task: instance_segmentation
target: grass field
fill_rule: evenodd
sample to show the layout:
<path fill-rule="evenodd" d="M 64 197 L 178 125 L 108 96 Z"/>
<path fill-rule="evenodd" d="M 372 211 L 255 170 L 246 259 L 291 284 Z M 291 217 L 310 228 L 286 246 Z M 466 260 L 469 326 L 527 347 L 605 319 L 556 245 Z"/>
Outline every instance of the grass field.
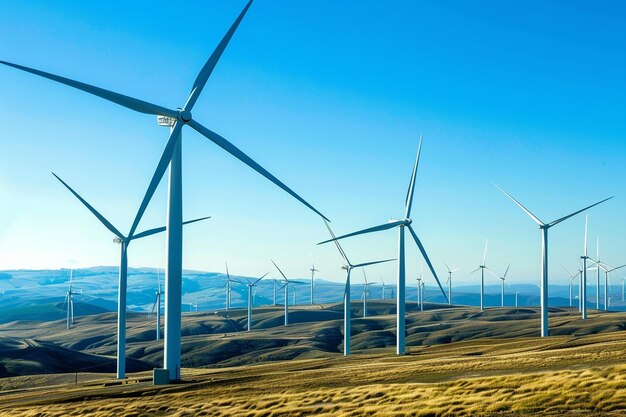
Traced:
<path fill-rule="evenodd" d="M 361 351 L 346 359 L 338 353 L 328 353 L 325 357 L 270 362 L 232 367 L 183 369 L 183 383 L 162 387 L 151 386 L 150 373 L 134 373 L 124 385 L 112 379 L 113 375 L 80 374 L 78 386 L 68 382 L 71 376 L 55 375 L 0 379 L 0 415 L 22 416 L 109 415 L 152 416 L 300 416 L 309 415 L 332 416 L 532 416 L 536 415 L 615 416 L 626 414 L 626 333 L 619 328 L 626 315 L 619 313 L 598 316 L 585 322 L 577 332 L 543 339 L 529 336 L 505 337 L 486 336 L 440 344 L 414 343 L 407 356 L 396 356 L 389 347 Z M 575 325 L 576 318 L 563 314 L 550 322 L 557 329 Z M 492 311 L 490 320 L 499 325 L 507 320 Z M 461 310 L 448 314 L 465 315 Z"/>

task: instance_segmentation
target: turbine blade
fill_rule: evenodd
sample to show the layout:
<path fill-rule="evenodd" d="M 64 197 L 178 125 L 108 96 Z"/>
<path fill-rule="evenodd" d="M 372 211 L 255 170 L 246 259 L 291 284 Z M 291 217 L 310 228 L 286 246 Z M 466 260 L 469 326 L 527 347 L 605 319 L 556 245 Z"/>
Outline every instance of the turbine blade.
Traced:
<path fill-rule="evenodd" d="M 348 266 L 349 264 L 350 266 L 350 261 L 349 261 L 347 256 L 343 250 L 343 249 L 336 238 L 334 233 L 331 228 L 328 222 L 324 220 L 324 222 L 336 246 L 340 254 Z"/>
<path fill-rule="evenodd" d="M 331 221 L 325 216 L 278 179 L 244 153 L 234 145 L 216 133 L 203 126 L 195 120 L 189 121 L 189 124 L 192 128 L 235 157 L 250 167 L 279 187 L 313 211 L 326 220 Z"/>
<path fill-rule="evenodd" d="M 494 183 L 493 185 L 496 187 L 507 196 L 517 205 L 528 215 L 540 226 L 544 226 L 544 223 L 540 220 L 532 213 L 512 196 L 504 190 Z"/>
<path fill-rule="evenodd" d="M 228 267 L 227 262 L 225 262 L 226 270 L 227 278 L 230 282 L 230 277 Z"/>
<path fill-rule="evenodd" d="M 483 262 L 483 266 L 484 266 L 486 261 L 486 257 L 488 245 L 488 239 L 486 239 L 486 241 L 484 251 Z"/>
<path fill-rule="evenodd" d="M 252 283 L 252 285 L 255 285 L 266 276 L 270 273 L 268 272 L 266 273 Z"/>
<path fill-rule="evenodd" d="M 338 240 L 362 234 L 365 234 L 380 231 L 391 229 L 400 225 L 406 224 L 406 220 L 396 220 L 398 221 L 394 221 L 381 225 L 372 227 L 354 232 L 347 234 L 331 239 L 318 243 L 318 245 L 324 244 L 329 242 Z"/>
<path fill-rule="evenodd" d="M 358 268 L 372 265 L 382 263 L 384 263 L 397 260 L 394 257 L 393 259 L 389 259 L 376 261 L 361 263 L 353 266 L 353 268 Z"/>
<path fill-rule="evenodd" d="M 160 115 L 168 116 L 174 118 L 178 118 L 178 112 L 144 101 L 80 82 L 35 69 L 20 65 L 4 61 L 0 61 L 0 63 L 11 67 L 37 75 L 66 85 L 105 99 L 112 102 L 135 111 L 147 114 Z"/>
<path fill-rule="evenodd" d="M 572 275 L 563 264 L 560 264 L 563 269 L 564 269 L 568 276 L 569 277 L 570 277 L 571 279 Z"/>
<path fill-rule="evenodd" d="M 420 137 L 416 158 L 413 169 L 411 179 L 409 185 L 405 202 L 405 218 L 410 218 L 410 213 L 411 211 L 414 192 L 416 175 L 418 168 L 421 149 L 422 143 L 422 134 Z"/>
<path fill-rule="evenodd" d="M 170 163 L 177 143 L 180 138 L 180 133 L 183 125 L 177 121 L 172 130 L 166 146 L 158 163 L 145 195 L 134 220 L 129 233 L 129 239 L 134 238 L 134 233 L 152 197 Z"/>
<path fill-rule="evenodd" d="M 444 264 L 449 272 L 451 272 L 451 270 L 447 263 L 445 261 Z"/>
<path fill-rule="evenodd" d="M 159 295 L 155 296 L 155 300 L 152 307 L 151 312 L 152 313 L 154 313 L 155 309 L 157 305 L 158 300 L 158 296 Z"/>
<path fill-rule="evenodd" d="M 143 232 L 137 234 L 132 237 L 132 240 L 138 239 L 160 233 L 166 230 L 166 229 L 165 225 L 161 227 L 155 228 L 147 230 Z M 185 225 L 193 223 L 211 218 L 210 216 L 206 217 L 205 217 L 192 220 L 183 222 L 183 225 Z"/>
<path fill-rule="evenodd" d="M 502 278 L 505 278 L 508 272 L 511 265 L 510 262 Z"/>
<path fill-rule="evenodd" d="M 425 249 L 411 225 L 408 225 L 408 228 L 423 257 L 427 264 L 439 287 L 447 303 L 448 299 L 446 292 L 445 292 L 430 260 L 425 250 Z"/>
<path fill-rule="evenodd" d="M 602 203 L 613 198 L 613 196 L 610 197 L 602 200 L 584 208 L 568 215 L 554 221 L 548 224 L 549 227 L 553 226 L 578 214 Z"/>
<path fill-rule="evenodd" d="M 470 274 L 472 274 L 480 270 L 481 268 L 480 267 L 470 272 Z"/>
<path fill-rule="evenodd" d="M 619 266 L 611 269 L 605 272 L 607 272 L 607 273 L 620 269 L 624 267 L 626 267 L 626 264 Z"/>
<path fill-rule="evenodd" d="M 113 225 L 92 206 L 75 191 L 66 183 L 52 171 L 52 175 L 60 181 L 80 202 L 101 222 L 105 227 L 122 240 L 126 239 L 123 234 L 116 229 Z"/>
<path fill-rule="evenodd" d="M 211 74 L 228 44 L 253 1 L 254 0 L 250 0 L 244 8 L 220 42 L 203 67 L 194 82 L 190 95 L 184 107 L 184 110 L 191 111 Z"/>
<path fill-rule="evenodd" d="M 284 280 L 288 282 L 288 280 L 284 273 L 282 271 L 272 259 L 271 261 L 274 265 L 278 271 L 282 276 Z"/>

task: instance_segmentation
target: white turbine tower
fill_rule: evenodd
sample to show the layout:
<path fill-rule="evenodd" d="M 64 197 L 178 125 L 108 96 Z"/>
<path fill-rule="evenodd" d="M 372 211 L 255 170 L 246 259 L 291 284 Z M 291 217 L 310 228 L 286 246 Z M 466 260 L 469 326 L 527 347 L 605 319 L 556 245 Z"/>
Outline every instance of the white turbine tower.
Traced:
<path fill-rule="evenodd" d="M 504 299 L 505 291 L 506 275 L 507 275 L 510 268 L 511 264 L 509 264 L 503 276 L 496 276 L 496 275 L 492 273 L 496 277 L 501 280 L 501 307 L 504 307 Z M 487 271 L 491 272 L 489 269 Z"/>
<path fill-rule="evenodd" d="M 573 283 L 572 283 L 574 279 L 578 278 L 581 273 L 581 270 L 578 270 L 577 273 L 572 275 L 565 267 L 565 266 L 561 265 L 567 274 L 569 278 L 569 306 L 572 307 L 573 305 Z"/>
<path fill-rule="evenodd" d="M 248 287 L 247 306 L 247 331 L 250 331 L 252 326 L 252 311 L 253 305 L 252 290 L 255 285 L 269 273 L 265 273 L 264 275 L 257 279 L 253 281 L 247 278 L 244 279 L 248 282 L 244 284 Z"/>
<path fill-rule="evenodd" d="M 496 185 L 496 187 L 508 197 L 528 215 L 539 227 L 541 231 L 542 241 L 542 259 L 541 282 L 541 337 L 546 337 L 549 335 L 548 322 L 548 230 L 552 227 L 584 211 L 610 199 L 611 197 L 605 199 L 549 223 L 545 223 L 540 220 L 519 202 L 505 191 Z"/>
<path fill-rule="evenodd" d="M 289 291 L 289 287 L 288 287 L 290 282 L 282 271 L 272 259 L 271 261 L 272 263 L 276 268 L 281 275 L 283 279 L 284 299 L 284 325 L 287 326 L 289 322 L 288 316 L 289 312 L 289 304 L 288 299 Z"/>
<path fill-rule="evenodd" d="M 478 268 L 471 272 L 471 275 L 479 270 L 481 271 L 480 298 L 480 310 L 484 312 L 484 274 L 485 270 L 491 271 L 486 265 L 486 257 L 488 245 L 488 239 L 487 239 L 485 244 L 483 260 L 481 265 Z"/>
<path fill-rule="evenodd" d="M 180 379 L 180 373 L 182 286 L 182 244 L 183 240 L 182 223 L 182 155 L 181 148 L 182 128 L 187 125 L 256 171 L 325 219 L 323 215 L 297 194 L 229 141 L 201 124 L 192 117 L 192 110 L 219 60 L 237 28 L 254 0 L 249 1 L 206 62 L 195 80 L 187 100 L 183 107 L 175 110 L 77 81 L 35 69 L 4 61 L 0 63 L 70 86 L 135 111 L 156 116 L 160 125 L 170 126 L 170 135 L 139 210 L 130 230 L 129 236 L 133 236 L 139 222 L 167 168 L 170 167 L 169 178 L 166 243 L 165 304 L 165 335 L 164 366 L 168 371 L 170 380 L 175 381 Z"/>
<path fill-rule="evenodd" d="M 596 264 L 596 299 L 596 308 L 599 312 L 600 308 L 600 270 L 599 263 L 601 262 L 600 257 L 599 237 L 597 237 L 596 247 L 597 251 L 595 260 L 591 260 Z"/>
<path fill-rule="evenodd" d="M 127 269 L 128 265 L 127 252 L 129 244 L 135 240 L 166 231 L 165 227 L 154 228 L 140 233 L 134 234 L 135 230 L 131 229 L 130 233 L 126 236 L 122 234 L 119 230 L 67 184 L 53 172 L 53 174 L 109 231 L 115 235 L 114 242 L 120 244 L 121 249 L 121 253 L 118 284 L 118 312 L 117 333 L 118 337 L 117 344 L 117 378 L 121 379 L 125 378 L 125 359 L 126 337 L 126 308 L 127 286 Z M 210 218 L 209 216 L 181 223 L 186 224 L 192 223 Z M 141 215 L 137 216 L 140 220 Z"/>
<path fill-rule="evenodd" d="M 386 287 L 387 287 L 382 278 L 382 275 L 381 277 L 381 281 L 382 289 L 381 293 L 382 297 L 382 300 L 385 300 L 386 291 Z"/>
<path fill-rule="evenodd" d="M 622 268 L 626 266 L 626 264 L 616 267 L 612 268 L 606 264 L 601 262 L 592 260 L 596 264 L 598 272 L 601 268 L 604 272 L 604 301 L 603 305 L 604 311 L 608 311 L 608 301 L 609 277 L 609 273 Z M 599 297 L 599 286 L 598 288 L 598 299 Z"/>
<path fill-rule="evenodd" d="M 409 231 L 435 279 L 444 297 L 447 302 L 447 297 L 423 245 L 411 225 L 412 221 L 410 217 L 414 192 L 416 176 L 419 162 L 422 140 L 420 136 L 417 154 L 412 173 L 405 201 L 405 211 L 403 219 L 395 220 L 391 220 L 385 224 L 365 229 L 337 237 L 336 239 L 341 239 L 358 235 L 363 234 L 392 229 L 397 227 L 399 235 L 398 242 L 398 265 L 397 288 L 397 342 L 396 351 L 399 356 L 405 354 L 406 319 L 405 314 L 405 238 L 404 240 L 405 227 Z M 329 242 L 333 239 L 318 243 L 321 244 Z"/>
<path fill-rule="evenodd" d="M 158 288 L 155 294 L 155 301 L 152 307 L 152 314 L 156 310 L 156 340 L 160 340 L 161 316 L 161 297 L 164 293 L 161 288 L 160 275 L 157 268 L 157 274 Z"/>
<path fill-rule="evenodd" d="M 421 311 L 423 311 L 422 294 L 422 274 L 420 273 L 419 277 L 416 279 L 417 283 L 417 299 L 418 305 Z"/>
<path fill-rule="evenodd" d="M 350 281 L 351 275 L 351 271 L 356 268 L 363 268 L 370 265 L 389 262 L 396 259 L 391 259 L 368 262 L 353 265 L 349 260 L 343 249 L 334 234 L 327 221 L 325 224 L 332 238 L 330 241 L 334 241 L 335 244 L 340 255 L 346 263 L 340 267 L 346 271 L 346 284 L 345 284 L 343 301 L 344 307 L 344 356 L 350 355 L 351 347 L 351 286 Z"/>
<path fill-rule="evenodd" d="M 452 304 L 452 273 L 458 271 L 458 268 L 451 269 L 444 261 L 444 265 L 446 266 L 448 275 L 447 283 L 448 285 L 448 305 Z"/>

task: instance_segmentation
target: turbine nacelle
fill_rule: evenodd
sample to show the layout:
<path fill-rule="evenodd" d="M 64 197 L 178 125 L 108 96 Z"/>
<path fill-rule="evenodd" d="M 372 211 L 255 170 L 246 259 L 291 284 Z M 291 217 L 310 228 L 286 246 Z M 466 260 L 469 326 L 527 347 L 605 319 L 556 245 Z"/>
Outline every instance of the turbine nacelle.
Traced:
<path fill-rule="evenodd" d="M 412 223 L 412 219 L 408 218 L 403 218 L 405 219 L 391 219 L 387 222 L 390 223 L 401 223 L 398 225 L 403 226 L 407 226 L 411 224 Z"/>

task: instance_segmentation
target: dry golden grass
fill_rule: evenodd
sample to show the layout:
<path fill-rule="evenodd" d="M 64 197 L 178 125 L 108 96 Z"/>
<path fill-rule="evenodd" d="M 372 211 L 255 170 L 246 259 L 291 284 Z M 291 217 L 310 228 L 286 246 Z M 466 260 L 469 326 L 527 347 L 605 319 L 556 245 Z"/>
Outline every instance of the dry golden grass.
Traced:
<path fill-rule="evenodd" d="M 623 415 L 626 411 L 626 333 L 620 332 L 579 337 L 563 336 L 547 338 L 483 339 L 436 346 L 414 347 L 410 355 L 399 357 L 388 351 L 384 353 L 281 362 L 221 369 L 184 369 L 184 384 L 155 388 L 143 377 L 124 385 L 103 386 L 103 381 L 96 381 L 84 386 L 71 385 L 24 389 L 0 394 L 0 415 L 23 416 L 55 416 L 78 415 L 109 416 L 248 416 L 265 417 L 288 416 L 512 416 L 551 415 L 558 416 Z"/>

